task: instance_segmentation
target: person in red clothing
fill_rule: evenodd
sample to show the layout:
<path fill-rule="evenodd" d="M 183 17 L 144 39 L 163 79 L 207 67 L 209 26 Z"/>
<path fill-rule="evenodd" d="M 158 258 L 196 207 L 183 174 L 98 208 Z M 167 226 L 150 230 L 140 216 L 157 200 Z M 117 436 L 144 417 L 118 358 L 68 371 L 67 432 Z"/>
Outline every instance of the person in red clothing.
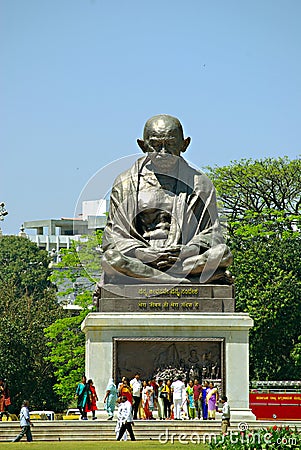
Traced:
<path fill-rule="evenodd" d="M 87 383 L 88 385 L 88 399 L 85 407 L 85 411 L 86 413 L 91 411 L 92 413 L 92 420 L 96 420 L 96 410 L 98 410 L 96 403 L 98 400 L 98 398 L 95 387 L 93 383 L 92 379 L 89 379 Z"/>
<path fill-rule="evenodd" d="M 153 414 L 152 412 L 154 408 L 154 392 L 153 388 L 150 383 L 150 381 L 144 380 L 142 384 L 143 387 L 142 392 L 142 404 L 146 420 L 153 420 Z"/>
<path fill-rule="evenodd" d="M 119 397 L 125 396 L 130 403 L 133 404 L 133 400 L 132 389 L 130 385 L 129 380 L 125 377 L 123 377 L 122 382 L 119 386 L 119 394 L 118 392 Z"/>

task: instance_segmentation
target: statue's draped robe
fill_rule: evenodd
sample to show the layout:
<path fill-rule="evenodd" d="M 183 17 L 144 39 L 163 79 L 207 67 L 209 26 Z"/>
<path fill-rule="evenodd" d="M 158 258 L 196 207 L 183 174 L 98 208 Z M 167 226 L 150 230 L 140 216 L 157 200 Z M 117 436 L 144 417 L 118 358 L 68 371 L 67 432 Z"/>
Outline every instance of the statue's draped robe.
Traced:
<path fill-rule="evenodd" d="M 172 205 L 170 229 L 164 247 L 170 247 L 178 244 L 199 246 L 199 255 L 220 244 L 225 244 L 218 217 L 215 189 L 212 183 L 205 174 L 189 166 L 183 158 L 179 156 L 178 163 L 177 184 L 175 192 L 175 200 Z M 103 237 L 103 251 L 113 249 L 128 257 L 135 257 L 135 249 L 143 247 L 150 247 L 152 242 L 145 239 L 137 230 L 137 217 L 141 210 L 138 202 L 140 178 L 149 164 L 149 160 L 146 156 L 137 160 L 131 168 L 118 176 L 115 181 L 112 190 L 110 200 L 110 208 L 107 223 Z"/>

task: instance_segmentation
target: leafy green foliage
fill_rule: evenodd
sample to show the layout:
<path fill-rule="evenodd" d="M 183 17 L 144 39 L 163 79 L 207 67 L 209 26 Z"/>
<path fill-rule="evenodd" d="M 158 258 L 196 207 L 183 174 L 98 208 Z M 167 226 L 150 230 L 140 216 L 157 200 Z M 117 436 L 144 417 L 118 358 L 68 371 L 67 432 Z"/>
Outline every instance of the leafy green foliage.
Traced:
<path fill-rule="evenodd" d="M 49 263 L 49 259 L 46 251 L 41 251 L 36 245 L 31 243 L 27 239 L 14 236 L 2 236 L 0 243 L 0 284 L 9 279 L 15 287 L 15 294 L 21 296 L 25 294 L 32 295 L 35 299 L 44 290 L 51 286 L 49 279 L 50 274 Z"/>
<path fill-rule="evenodd" d="M 266 210 L 284 212 L 288 214 L 298 215 L 300 213 L 301 201 L 300 195 L 301 189 L 301 159 L 290 160 L 286 157 L 277 159 L 269 158 L 255 161 L 251 159 L 247 160 L 233 161 L 230 166 L 208 168 L 208 174 L 212 180 L 216 188 L 228 219 L 231 222 L 244 216 L 245 212 L 249 210 L 255 212 L 260 213 Z"/>
<path fill-rule="evenodd" d="M 75 389 L 77 384 L 85 370 L 85 337 L 81 330 L 81 323 L 92 309 L 92 294 L 95 284 L 99 277 L 100 265 L 100 258 L 98 248 L 101 241 L 102 233 L 98 232 L 94 235 L 84 236 L 80 242 L 73 242 L 71 248 L 65 249 L 62 253 L 62 261 L 54 268 L 51 280 L 61 287 L 61 291 L 57 294 L 65 298 L 76 290 L 74 305 L 80 308 L 74 313 L 71 309 L 67 317 L 60 319 L 51 325 L 45 330 L 45 334 L 48 340 L 48 345 L 50 353 L 46 360 L 52 363 L 55 368 L 54 373 L 57 379 L 54 389 L 67 406 L 71 407 L 74 400 Z"/>
<path fill-rule="evenodd" d="M 76 384 L 80 379 L 85 370 L 85 337 L 81 330 L 81 324 L 85 317 L 90 312 L 89 305 L 91 305 L 91 292 L 86 292 L 77 296 L 76 304 L 82 308 L 77 313 L 58 320 L 45 329 L 45 335 L 48 340 L 47 344 L 50 350 L 50 355 L 45 359 L 51 362 L 55 368 L 54 373 L 58 381 L 54 386 L 54 390 L 64 402 L 67 406 L 73 406 L 72 401 L 74 398 Z"/>
<path fill-rule="evenodd" d="M 70 248 L 61 250 L 61 261 L 54 266 L 52 274 L 50 278 L 52 282 L 56 284 L 60 288 L 57 296 L 66 297 L 76 291 L 76 295 L 79 287 L 82 293 L 87 290 L 91 291 L 98 280 L 100 276 L 100 247 L 102 236 L 102 231 L 100 230 L 94 234 L 85 236 L 82 236 L 81 241 L 73 241 Z"/>
<path fill-rule="evenodd" d="M 58 407 L 59 403 L 57 396 L 53 393 L 52 386 L 55 381 L 51 363 L 45 361 L 44 357 L 49 352 L 43 330 L 54 321 L 63 315 L 63 310 L 58 306 L 54 289 L 49 280 L 50 272 L 48 268 L 49 260 L 46 252 L 38 249 L 38 247 L 25 238 L 12 236 L 1 236 L 0 241 L 0 312 L 1 318 L 0 339 L 1 343 L 0 364 L 0 374 L 7 379 L 10 388 L 14 410 L 18 410 L 23 399 L 28 398 L 31 402 L 31 406 L 38 409 L 47 408 L 52 409 Z"/>
<path fill-rule="evenodd" d="M 301 237 L 299 231 L 292 231 L 291 221 L 295 222 L 295 217 L 282 217 L 283 213 L 267 211 L 267 215 L 272 219 L 267 220 L 265 214 L 249 213 L 242 222 L 234 224 L 231 242 L 234 259 L 232 271 L 235 276 L 237 310 L 249 313 L 254 320 L 254 327 L 250 333 L 250 369 L 251 377 L 255 379 L 296 379 L 297 374 L 291 353 L 301 333 L 301 310 L 299 302 L 301 295 Z"/>
<path fill-rule="evenodd" d="M 300 335 L 297 342 L 292 350 L 291 355 L 292 359 L 294 360 L 297 372 L 300 373 L 301 369 L 301 335 Z"/>
<path fill-rule="evenodd" d="M 301 334 L 301 310 L 300 306 L 301 290 L 301 239 L 300 235 L 301 223 L 300 219 L 301 197 L 301 163 L 300 159 L 290 161 L 287 157 L 275 159 L 269 158 L 255 161 L 251 160 L 234 161 L 230 166 L 217 168 L 208 168 L 211 177 L 217 189 L 218 196 L 224 206 L 224 213 L 228 222 L 229 244 L 234 256 L 234 262 L 230 269 L 235 277 L 237 310 L 247 312 L 254 320 L 254 327 L 250 333 L 250 374 L 252 378 L 265 380 L 295 379 L 300 377 L 296 367 L 300 367 L 301 355 L 301 346 L 299 338 Z"/>

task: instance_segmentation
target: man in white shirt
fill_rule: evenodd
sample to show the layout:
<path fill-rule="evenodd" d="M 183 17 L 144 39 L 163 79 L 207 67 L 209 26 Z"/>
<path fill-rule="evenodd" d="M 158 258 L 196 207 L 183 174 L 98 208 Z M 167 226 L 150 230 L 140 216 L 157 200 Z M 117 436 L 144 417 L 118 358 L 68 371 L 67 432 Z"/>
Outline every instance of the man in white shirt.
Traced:
<path fill-rule="evenodd" d="M 28 406 L 29 408 L 29 401 L 25 400 L 24 399 L 23 404 L 20 413 L 20 424 L 21 430 L 20 434 L 11 442 L 19 442 L 26 433 L 27 441 L 30 442 L 34 439 L 32 439 L 31 429 L 30 429 L 32 424 L 30 420 L 30 416 Z"/>
<path fill-rule="evenodd" d="M 120 419 L 122 422 L 118 437 L 117 436 L 117 441 L 120 441 L 126 431 L 128 431 L 132 441 L 136 441 L 132 428 L 133 419 L 132 412 L 132 406 L 125 396 L 121 397 L 121 403 L 118 410 L 118 420 Z"/>
<path fill-rule="evenodd" d="M 227 434 L 228 427 L 230 426 L 230 407 L 227 400 L 228 400 L 226 396 L 222 396 L 221 401 L 223 405 L 222 410 L 222 423 L 221 430 L 223 435 Z"/>
<path fill-rule="evenodd" d="M 140 402 L 141 398 L 142 384 L 140 378 L 140 374 L 136 373 L 134 377 L 130 382 L 130 385 L 132 389 L 133 401 L 134 401 L 133 410 L 134 415 L 133 419 L 137 421 L 137 416 Z"/>
<path fill-rule="evenodd" d="M 181 408 L 183 400 L 183 392 L 185 389 L 185 385 L 182 380 L 181 376 L 179 376 L 176 381 L 174 381 L 171 385 L 171 390 L 173 395 L 174 413 L 174 419 L 176 420 L 180 420 L 181 418 Z"/>

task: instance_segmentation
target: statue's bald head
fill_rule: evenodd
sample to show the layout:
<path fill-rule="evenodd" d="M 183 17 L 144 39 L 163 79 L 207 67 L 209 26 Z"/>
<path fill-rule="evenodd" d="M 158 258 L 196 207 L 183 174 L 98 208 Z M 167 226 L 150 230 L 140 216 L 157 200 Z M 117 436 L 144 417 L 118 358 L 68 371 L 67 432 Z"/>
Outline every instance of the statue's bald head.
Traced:
<path fill-rule="evenodd" d="M 182 125 L 178 119 L 172 116 L 164 114 L 159 114 L 148 119 L 144 127 L 143 140 L 138 139 L 137 142 L 141 149 L 146 153 L 168 153 L 175 156 L 180 156 L 180 154 L 186 150 L 190 142 L 190 138 L 184 138 Z"/>
<path fill-rule="evenodd" d="M 145 141 L 149 137 L 150 133 L 155 133 L 159 135 L 167 131 L 174 134 L 178 134 L 179 138 L 184 139 L 183 130 L 182 126 L 179 120 L 175 117 L 168 115 L 164 114 L 160 114 L 152 117 L 148 119 L 145 125 L 144 130 L 143 137 Z"/>

